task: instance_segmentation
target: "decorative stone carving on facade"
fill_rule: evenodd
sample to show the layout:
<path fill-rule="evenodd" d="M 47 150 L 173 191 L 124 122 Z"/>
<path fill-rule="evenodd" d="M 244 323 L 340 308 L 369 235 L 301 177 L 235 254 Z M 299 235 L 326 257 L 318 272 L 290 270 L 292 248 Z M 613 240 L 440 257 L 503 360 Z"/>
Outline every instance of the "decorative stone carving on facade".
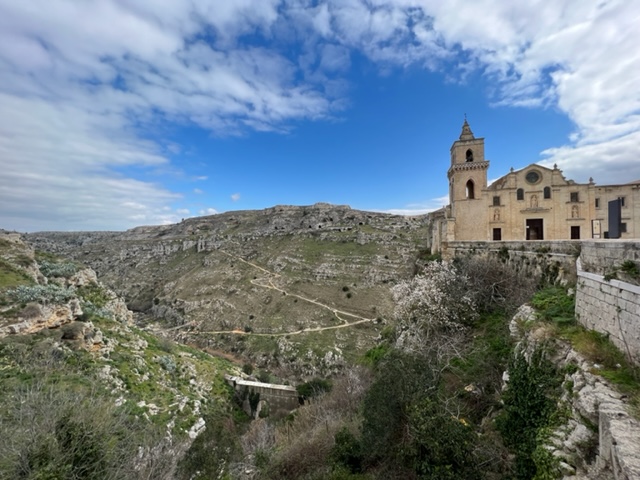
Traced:
<path fill-rule="evenodd" d="M 448 174 L 450 178 L 453 172 L 464 171 L 479 170 L 484 169 L 488 169 L 489 163 L 488 161 L 476 161 L 472 162 L 452 165 L 449 170 Z"/>
<path fill-rule="evenodd" d="M 500 210 L 496 208 L 494 211 L 493 218 L 494 221 L 499 222 L 500 220 Z"/>
<path fill-rule="evenodd" d="M 579 218 L 579 208 L 577 205 L 573 205 L 571 211 L 571 218 Z"/>
<path fill-rule="evenodd" d="M 530 207 L 533 208 L 538 208 L 538 196 L 536 195 L 532 195 L 530 201 Z"/>

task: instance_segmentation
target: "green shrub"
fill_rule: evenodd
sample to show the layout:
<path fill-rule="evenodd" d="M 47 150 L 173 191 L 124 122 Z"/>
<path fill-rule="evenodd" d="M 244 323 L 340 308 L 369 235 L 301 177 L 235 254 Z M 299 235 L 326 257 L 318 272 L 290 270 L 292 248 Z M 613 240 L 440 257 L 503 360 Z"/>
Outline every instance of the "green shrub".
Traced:
<path fill-rule="evenodd" d="M 44 260 L 39 263 L 39 267 L 42 274 L 47 277 L 54 277 L 69 278 L 79 271 L 77 265 L 68 262 L 62 263 L 55 263 Z"/>
<path fill-rule="evenodd" d="M 552 414 L 557 409 L 555 400 L 559 394 L 558 388 L 561 383 L 561 378 L 552 363 L 545 359 L 543 350 L 539 348 L 532 353 L 529 363 L 522 353 L 515 355 L 509 365 L 509 381 L 502 397 L 504 404 L 504 408 L 496 422 L 506 444 L 516 455 L 516 479 L 529 480 L 535 476 L 537 468 L 532 456 L 538 445 L 538 434 L 540 430 L 548 425 Z"/>
<path fill-rule="evenodd" d="M 91 303 L 95 306 L 99 308 L 104 307 L 112 298 L 106 290 L 100 286 L 96 284 L 92 284 L 79 287 L 77 291 L 78 296 L 87 302 Z"/>
<path fill-rule="evenodd" d="M 242 368 L 243 373 L 244 373 L 247 375 L 251 375 L 253 372 L 253 365 L 249 363 L 245 363 Z"/>
<path fill-rule="evenodd" d="M 330 380 L 318 378 L 315 378 L 310 381 L 297 386 L 296 389 L 299 395 L 306 399 L 313 398 L 318 396 L 326 392 L 331 391 L 332 385 Z"/>
<path fill-rule="evenodd" d="M 575 296 L 569 296 L 563 287 L 548 287 L 537 292 L 532 299 L 530 303 L 537 311 L 541 319 L 545 321 L 552 321 L 559 324 L 566 324 L 575 322 Z"/>
<path fill-rule="evenodd" d="M 358 473 L 362 471 L 362 448 L 360 443 L 356 436 L 351 433 L 345 426 L 335 434 L 335 444 L 331 451 L 330 455 L 332 460 L 336 465 L 344 467 L 351 473 Z"/>
<path fill-rule="evenodd" d="M 625 260 L 622 264 L 620 268 L 621 271 L 627 274 L 636 279 L 640 279 L 640 270 L 637 264 L 634 262 L 630 260 Z"/>
<path fill-rule="evenodd" d="M 364 356 L 364 363 L 368 364 L 372 366 L 377 366 L 384 357 L 389 351 L 390 347 L 387 343 L 383 343 L 372 348 L 367 351 Z"/>
<path fill-rule="evenodd" d="M 14 300 L 20 303 L 25 304 L 33 302 L 40 303 L 46 303 L 61 304 L 70 300 L 76 296 L 76 291 L 72 288 L 61 287 L 55 284 L 47 285 L 21 285 L 7 292 Z"/>

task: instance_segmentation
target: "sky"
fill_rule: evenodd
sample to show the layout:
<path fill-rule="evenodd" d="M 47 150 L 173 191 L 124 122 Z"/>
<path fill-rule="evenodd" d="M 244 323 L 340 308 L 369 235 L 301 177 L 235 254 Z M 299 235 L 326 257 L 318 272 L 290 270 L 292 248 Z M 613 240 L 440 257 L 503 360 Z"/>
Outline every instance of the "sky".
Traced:
<path fill-rule="evenodd" d="M 261 209 L 276 205 L 347 204 L 353 208 L 411 215 L 423 213 L 446 205 L 450 145 L 458 138 L 465 115 L 476 137 L 484 137 L 490 180 L 535 162 L 547 166 L 558 165 L 568 179 L 599 184 L 625 183 L 640 179 L 640 2 L 629 0 L 530 0 L 523 2 L 492 0 L 0 0 L 0 228 L 26 232 L 48 230 L 124 230 L 135 226 L 175 223 L 185 218 L 237 210 Z"/>

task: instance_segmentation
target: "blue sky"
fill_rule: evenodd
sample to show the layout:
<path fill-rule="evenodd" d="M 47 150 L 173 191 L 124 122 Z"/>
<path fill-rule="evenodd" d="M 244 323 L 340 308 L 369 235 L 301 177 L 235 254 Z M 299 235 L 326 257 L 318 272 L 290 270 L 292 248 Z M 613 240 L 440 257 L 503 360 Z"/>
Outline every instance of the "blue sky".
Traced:
<path fill-rule="evenodd" d="M 107 0 L 32 0 L 24 2 L 0 0 L 0 228 L 22 231 L 124 229 L 140 225 L 173 223 L 187 217 L 240 209 L 260 209 L 279 204 L 307 205 L 319 202 L 350 204 L 353 208 L 409 214 L 423 213 L 446 204 L 449 147 L 459 134 L 465 113 L 476 137 L 485 137 L 490 179 L 535 162 L 561 167 L 566 177 L 584 183 L 591 175 L 599 185 L 640 180 L 640 164 L 636 153 L 640 140 L 640 3 L 625 1 L 540 1 L 519 5 L 506 1 L 356 0 L 222 0 L 183 2 Z"/>

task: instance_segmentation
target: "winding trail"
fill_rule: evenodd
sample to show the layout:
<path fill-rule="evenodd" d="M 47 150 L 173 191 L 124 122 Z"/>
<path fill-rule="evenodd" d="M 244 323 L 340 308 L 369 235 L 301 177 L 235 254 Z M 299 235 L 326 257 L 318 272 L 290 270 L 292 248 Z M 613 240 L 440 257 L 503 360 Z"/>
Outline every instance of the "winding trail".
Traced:
<path fill-rule="evenodd" d="M 289 332 L 266 333 L 248 332 L 236 329 L 232 330 L 220 330 L 189 332 L 192 334 L 229 334 L 253 336 L 263 336 L 267 337 L 277 336 L 298 335 L 303 333 L 316 332 L 345 328 L 365 323 L 373 322 L 375 319 L 362 316 L 342 310 L 338 309 L 314 299 L 309 298 L 298 294 L 289 292 L 274 284 L 274 280 L 281 276 L 256 264 L 246 260 L 238 256 L 222 250 L 218 251 L 234 259 L 244 263 L 260 271 L 266 275 L 266 278 L 257 278 L 250 281 L 251 284 L 264 288 L 280 292 L 285 295 L 291 296 L 325 309 L 329 311 L 338 319 L 342 322 L 342 324 L 323 327 L 311 327 Z M 172 330 L 192 325 L 193 324 L 190 323 L 169 329 Z"/>

